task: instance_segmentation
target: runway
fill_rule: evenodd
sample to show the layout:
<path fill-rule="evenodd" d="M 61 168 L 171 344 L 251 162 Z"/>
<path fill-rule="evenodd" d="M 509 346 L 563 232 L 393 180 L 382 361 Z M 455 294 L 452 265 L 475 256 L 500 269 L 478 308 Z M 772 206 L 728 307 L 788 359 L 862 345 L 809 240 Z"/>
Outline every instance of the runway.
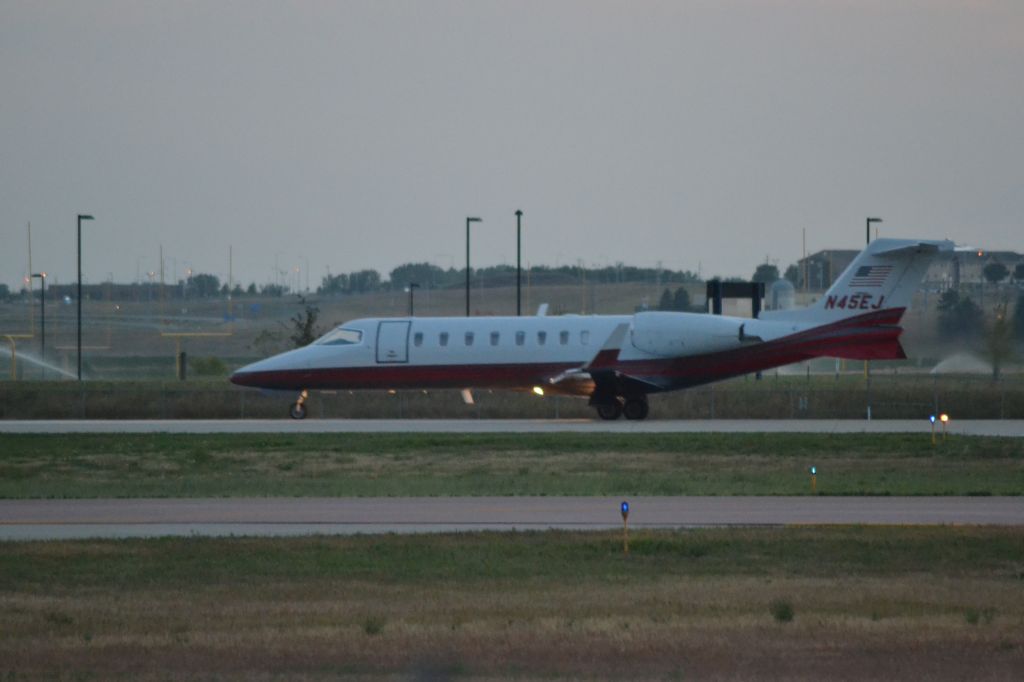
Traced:
<path fill-rule="evenodd" d="M 461 497 L 453 498 L 319 498 L 0 500 L 0 539 L 9 540 L 186 536 L 277 536 L 321 534 L 456 532 L 490 530 L 621 529 L 620 498 L 598 497 Z M 717 497 L 639 497 L 629 499 L 631 507 L 629 521 L 631 528 L 674 528 L 712 526 L 750 526 L 859 524 L 878 525 L 1024 525 L 1024 497 Z"/>
<path fill-rule="evenodd" d="M 41 433 L 155 433 L 200 434 L 224 433 L 241 434 L 279 433 L 288 434 L 311 433 L 647 433 L 803 433 L 826 434 L 870 433 L 929 433 L 932 427 L 928 420 L 696 420 L 598 421 L 578 419 L 544 420 L 447 419 L 427 420 L 365 419 L 310 419 L 299 421 L 287 419 L 259 419 L 255 420 L 0 420 L 0 433 L 14 434 Z M 1024 437 L 1024 420 L 954 420 L 947 427 L 949 433 L 957 435 Z"/>

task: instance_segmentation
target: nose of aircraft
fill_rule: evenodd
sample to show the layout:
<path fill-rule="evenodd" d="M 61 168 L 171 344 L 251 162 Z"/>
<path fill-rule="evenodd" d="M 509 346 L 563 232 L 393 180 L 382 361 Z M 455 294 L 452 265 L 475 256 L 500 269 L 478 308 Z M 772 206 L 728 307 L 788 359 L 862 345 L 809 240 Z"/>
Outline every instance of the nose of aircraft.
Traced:
<path fill-rule="evenodd" d="M 255 378 L 254 373 L 252 370 L 253 365 L 250 364 L 236 370 L 230 377 L 230 381 L 234 384 L 242 386 L 253 386 Z"/>
<path fill-rule="evenodd" d="M 296 375 L 299 371 L 309 369 L 309 354 L 302 352 L 306 349 L 296 349 L 241 367 L 231 375 L 230 381 L 236 385 L 263 388 L 292 388 L 292 383 L 297 379 Z"/>

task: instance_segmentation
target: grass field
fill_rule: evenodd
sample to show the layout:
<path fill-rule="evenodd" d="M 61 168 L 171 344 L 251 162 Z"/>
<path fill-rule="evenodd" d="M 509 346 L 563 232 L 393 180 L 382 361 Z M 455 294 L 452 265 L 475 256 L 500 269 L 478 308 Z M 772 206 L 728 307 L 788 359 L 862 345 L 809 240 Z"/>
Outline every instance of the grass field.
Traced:
<path fill-rule="evenodd" d="M 1024 530 L 988 528 L 787 528 L 635 533 L 628 558 L 617 534 L 564 532 L 278 539 L 178 539 L 0 544 L 0 679 L 311 679 L 394 675 L 401 679 L 567 677 L 587 679 L 799 678 L 812 679 L 1014 679 L 1024 667 Z"/>
<path fill-rule="evenodd" d="M 628 495 L 810 495 L 807 467 L 816 465 L 818 495 L 1024 495 L 1024 441 L 1010 438 L 952 437 L 934 447 L 927 436 L 895 435 L 725 434 L 379 434 L 217 435 L 0 435 L 0 498 L 297 496 Z"/>

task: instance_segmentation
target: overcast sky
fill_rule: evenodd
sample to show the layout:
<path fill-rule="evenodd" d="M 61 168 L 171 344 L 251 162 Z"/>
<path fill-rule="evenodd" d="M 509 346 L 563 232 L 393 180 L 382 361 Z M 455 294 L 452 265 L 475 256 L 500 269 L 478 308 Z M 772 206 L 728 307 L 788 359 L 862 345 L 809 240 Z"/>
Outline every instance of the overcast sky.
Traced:
<path fill-rule="evenodd" d="M 473 230 L 473 264 L 515 263 L 515 209 L 524 210 L 524 262 L 653 265 L 748 277 L 766 257 L 783 268 L 801 255 L 801 230 L 807 229 L 808 249 L 861 247 L 866 215 L 882 216 L 885 236 L 942 237 L 987 248 L 1024 249 L 1024 2 L 787 0 L 723 1 L 362 2 L 0 1 L 0 281 L 17 286 L 28 268 L 26 224 L 32 222 L 33 267 L 73 280 L 75 214 L 92 213 L 83 250 L 85 279 L 127 281 L 158 267 L 158 247 L 163 244 L 168 282 L 188 268 L 227 277 L 229 245 L 233 247 L 235 280 L 271 282 L 275 269 L 309 268 L 313 286 L 324 274 L 422 261 L 462 266 L 466 215 L 484 218 Z"/>

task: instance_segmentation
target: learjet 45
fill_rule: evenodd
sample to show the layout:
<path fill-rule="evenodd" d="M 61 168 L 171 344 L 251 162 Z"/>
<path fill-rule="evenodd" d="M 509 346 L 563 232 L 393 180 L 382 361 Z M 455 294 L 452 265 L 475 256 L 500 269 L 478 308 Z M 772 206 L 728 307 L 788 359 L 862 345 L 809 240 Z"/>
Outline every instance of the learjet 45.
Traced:
<path fill-rule="evenodd" d="M 954 249 L 950 241 L 878 239 L 860 253 L 823 296 L 808 308 L 764 312 L 756 319 L 694 313 L 646 311 L 628 315 L 578 315 L 515 317 L 418 317 L 357 319 L 339 326 L 311 344 L 240 368 L 230 379 L 237 385 L 297 392 L 290 415 L 301 420 L 306 414 L 305 401 L 310 390 L 369 389 L 501 389 L 585 396 L 602 419 L 644 419 L 648 413 L 647 394 L 677 390 L 820 357 L 862 360 L 906 358 L 900 342 L 900 321 L 933 258 Z"/>

